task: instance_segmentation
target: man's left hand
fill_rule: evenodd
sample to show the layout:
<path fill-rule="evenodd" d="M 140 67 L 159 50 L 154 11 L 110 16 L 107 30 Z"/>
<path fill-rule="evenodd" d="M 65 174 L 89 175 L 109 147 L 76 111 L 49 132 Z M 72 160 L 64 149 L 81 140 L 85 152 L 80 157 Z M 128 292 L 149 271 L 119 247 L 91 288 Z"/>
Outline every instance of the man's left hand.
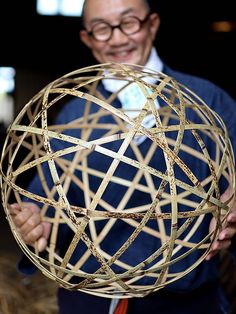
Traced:
<path fill-rule="evenodd" d="M 209 260 L 214 256 L 221 250 L 229 248 L 231 244 L 232 238 L 235 236 L 236 232 L 236 196 L 230 205 L 230 211 L 226 218 L 225 222 L 223 223 L 222 228 L 218 235 L 212 244 L 211 248 L 205 260 Z M 229 198 L 230 193 L 233 191 L 229 188 L 222 194 L 221 198 L 222 202 L 223 202 Z M 212 218 L 209 229 L 210 231 L 214 230 L 215 226 L 216 226 L 216 222 L 215 218 Z"/>

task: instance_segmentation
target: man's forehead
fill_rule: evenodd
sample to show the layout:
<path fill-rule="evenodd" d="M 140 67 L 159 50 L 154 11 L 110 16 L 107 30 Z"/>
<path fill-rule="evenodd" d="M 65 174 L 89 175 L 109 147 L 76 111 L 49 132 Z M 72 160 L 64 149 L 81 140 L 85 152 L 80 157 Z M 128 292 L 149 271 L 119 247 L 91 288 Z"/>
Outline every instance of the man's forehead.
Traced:
<path fill-rule="evenodd" d="M 89 22 L 94 19 L 101 19 L 106 18 L 111 19 L 111 17 L 118 17 L 130 12 L 139 13 L 145 8 L 145 0 L 86 0 L 85 2 L 84 13 L 84 18 Z"/>

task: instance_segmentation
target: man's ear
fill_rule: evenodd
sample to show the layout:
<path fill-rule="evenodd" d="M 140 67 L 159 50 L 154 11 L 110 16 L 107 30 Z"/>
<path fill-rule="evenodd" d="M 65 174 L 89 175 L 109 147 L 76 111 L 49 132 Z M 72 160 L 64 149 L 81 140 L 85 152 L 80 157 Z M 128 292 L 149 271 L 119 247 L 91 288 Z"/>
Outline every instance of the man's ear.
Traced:
<path fill-rule="evenodd" d="M 156 13 L 152 13 L 150 16 L 150 28 L 153 40 L 155 40 L 157 32 L 158 32 L 160 25 L 161 19 L 160 21 L 160 16 Z"/>
<path fill-rule="evenodd" d="M 83 43 L 89 48 L 91 48 L 92 45 L 91 38 L 88 34 L 86 30 L 81 30 L 80 33 L 80 38 Z"/>

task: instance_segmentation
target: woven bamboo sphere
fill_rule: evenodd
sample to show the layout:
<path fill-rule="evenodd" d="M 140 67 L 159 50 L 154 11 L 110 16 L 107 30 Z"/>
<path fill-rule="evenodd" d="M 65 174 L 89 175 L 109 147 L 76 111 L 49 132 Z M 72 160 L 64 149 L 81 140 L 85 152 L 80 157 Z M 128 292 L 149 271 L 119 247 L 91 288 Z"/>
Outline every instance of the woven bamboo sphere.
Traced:
<path fill-rule="evenodd" d="M 225 125 L 219 116 L 214 112 L 194 93 L 171 77 L 142 67 L 120 64 L 102 64 L 80 69 L 65 75 L 47 85 L 27 103 L 9 128 L 3 150 L 1 162 L 3 207 L 15 238 L 22 250 L 43 273 L 66 289 L 77 290 L 104 297 L 112 298 L 144 296 L 177 281 L 188 274 L 204 260 L 227 214 L 233 194 L 224 202 L 220 201 L 221 187 L 232 186 L 235 191 L 234 157 Z M 13 222 L 8 210 L 8 203 L 13 202 L 21 203 L 26 200 L 38 203 L 41 207 L 42 219 L 51 223 L 52 227 L 46 250 L 43 254 L 25 244 Z M 74 120 L 61 124 L 49 123 L 49 117 L 69 102 L 74 104 L 64 112 L 65 118 L 73 106 L 79 110 Z M 134 86 L 138 90 L 139 108 L 129 109 L 114 105 L 117 97 L 125 97 L 127 91 Z M 38 194 L 28 190 L 25 184 L 33 174 L 38 173 L 43 194 Z M 112 93 L 102 92 L 102 82 L 119 82 L 119 90 Z M 60 238 L 60 227 L 67 228 L 71 235 L 70 240 Z M 217 220 L 216 229 L 209 233 L 208 225 L 213 216 Z M 65 241 L 67 246 L 63 252 L 58 249 L 59 243 Z M 192 255 L 194 262 L 186 263 Z M 51 179 L 45 179 L 46 173 Z M 70 195 L 74 195 L 72 203 Z"/>

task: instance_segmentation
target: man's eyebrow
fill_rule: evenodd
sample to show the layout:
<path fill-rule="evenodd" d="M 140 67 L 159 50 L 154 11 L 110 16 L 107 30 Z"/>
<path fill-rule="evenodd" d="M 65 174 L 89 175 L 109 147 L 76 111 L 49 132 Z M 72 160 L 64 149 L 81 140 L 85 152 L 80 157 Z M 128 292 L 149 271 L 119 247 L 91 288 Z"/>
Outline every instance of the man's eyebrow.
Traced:
<path fill-rule="evenodd" d="M 90 22 L 91 23 L 101 22 L 106 21 L 106 19 L 98 17 L 95 17 L 91 19 Z M 122 17 L 122 16 L 133 12 L 134 10 L 131 8 L 129 8 L 125 10 L 120 13 L 120 17 Z"/>

